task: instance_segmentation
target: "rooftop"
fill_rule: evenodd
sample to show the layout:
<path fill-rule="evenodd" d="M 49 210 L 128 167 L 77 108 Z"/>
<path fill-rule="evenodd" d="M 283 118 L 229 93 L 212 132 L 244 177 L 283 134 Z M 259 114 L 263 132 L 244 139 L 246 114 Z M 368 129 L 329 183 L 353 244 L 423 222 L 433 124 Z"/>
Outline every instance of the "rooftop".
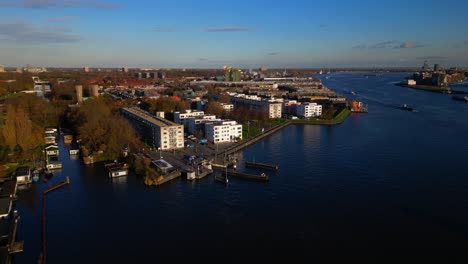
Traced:
<path fill-rule="evenodd" d="M 122 110 L 128 112 L 141 118 L 155 125 L 160 127 L 177 126 L 182 126 L 178 124 L 173 122 L 166 119 L 157 117 L 147 112 L 134 107 L 132 108 L 122 108 Z"/>

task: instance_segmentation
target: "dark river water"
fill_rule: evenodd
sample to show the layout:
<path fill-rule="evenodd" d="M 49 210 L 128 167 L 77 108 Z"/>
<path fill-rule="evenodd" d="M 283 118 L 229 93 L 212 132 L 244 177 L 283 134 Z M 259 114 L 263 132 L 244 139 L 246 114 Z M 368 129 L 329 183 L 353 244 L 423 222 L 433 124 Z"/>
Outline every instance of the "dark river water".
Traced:
<path fill-rule="evenodd" d="M 228 186 L 213 181 L 212 177 L 195 182 L 178 179 L 157 188 L 146 188 L 141 179 L 133 175 L 109 181 L 101 163 L 86 167 L 77 160 L 70 159 L 61 144 L 64 169 L 56 174 L 49 182 L 33 184 L 29 190 L 20 191 L 16 207 L 20 214 L 19 239 L 25 241 L 24 252 L 16 256 L 15 263 L 34 263 L 41 252 L 41 194 L 43 190 L 64 180 L 65 176 L 70 176 L 71 184 L 47 195 L 47 229 L 48 263 L 153 263 L 162 259 L 173 261 L 185 260 L 197 262 L 204 259 L 221 260 L 225 262 L 249 261 L 252 257 L 270 261 L 283 255 L 306 258 L 317 256 L 345 256 L 400 255 L 411 254 L 427 257 L 438 255 L 465 257 L 468 253 L 468 104 L 453 100 L 447 95 L 408 89 L 393 85 L 407 75 L 394 73 L 367 77 L 360 73 L 334 73 L 327 80 L 324 75 L 320 76 L 326 86 L 349 98 L 355 98 L 368 106 L 369 114 L 354 114 L 338 126 L 290 126 L 244 150 L 241 156 L 247 160 L 279 164 L 279 172 L 270 174 L 269 183 L 250 182 L 232 178 Z M 416 109 L 415 113 L 399 109 L 400 104 L 407 104 Z"/>

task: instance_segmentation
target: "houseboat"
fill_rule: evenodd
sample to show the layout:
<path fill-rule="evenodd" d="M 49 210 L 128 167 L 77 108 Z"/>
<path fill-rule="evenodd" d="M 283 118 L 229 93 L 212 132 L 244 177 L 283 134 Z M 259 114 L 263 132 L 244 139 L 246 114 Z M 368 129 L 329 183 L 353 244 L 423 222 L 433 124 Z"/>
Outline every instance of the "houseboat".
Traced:
<path fill-rule="evenodd" d="M 64 136 L 64 144 L 71 144 L 73 139 L 73 135 L 67 134 L 65 135 Z"/>
<path fill-rule="evenodd" d="M 123 164 L 123 165 L 116 162 L 112 162 L 104 165 L 108 172 L 108 174 L 109 178 L 113 178 L 117 177 L 126 176 L 128 175 L 128 166 L 125 164 Z"/>
<path fill-rule="evenodd" d="M 30 168 L 26 166 L 22 166 L 22 167 L 17 168 L 16 173 L 17 184 L 19 185 L 24 184 L 28 184 L 32 182 L 32 177 Z"/>
<path fill-rule="evenodd" d="M 54 136 L 47 136 L 47 135 L 43 138 L 45 139 L 45 143 L 48 144 L 54 144 L 58 143 L 56 141 L 56 137 Z"/>
<path fill-rule="evenodd" d="M 73 144 L 70 146 L 69 153 L 71 155 L 78 155 L 79 153 L 79 148 L 77 144 L 75 144 L 77 143 Z"/>
<path fill-rule="evenodd" d="M 55 155 L 51 155 L 47 156 L 46 164 L 46 168 L 50 170 L 53 169 L 60 169 L 62 168 L 62 164 L 59 158 L 59 156 Z"/>
<path fill-rule="evenodd" d="M 45 147 L 45 151 L 46 157 L 49 156 L 54 155 L 58 156 L 59 154 L 59 148 L 57 144 L 50 144 Z"/>

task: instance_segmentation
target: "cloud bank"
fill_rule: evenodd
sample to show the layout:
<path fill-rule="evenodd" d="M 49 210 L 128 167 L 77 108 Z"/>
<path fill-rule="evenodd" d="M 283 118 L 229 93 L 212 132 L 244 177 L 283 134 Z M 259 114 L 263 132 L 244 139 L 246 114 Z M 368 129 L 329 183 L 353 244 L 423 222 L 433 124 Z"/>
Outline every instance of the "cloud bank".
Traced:
<path fill-rule="evenodd" d="M 69 0 L 4 0 L 0 2 L 0 6 L 10 6 L 27 8 L 34 9 L 44 9 L 57 8 L 78 7 L 82 7 L 100 9 L 112 9 L 120 7 L 119 5 L 98 1 Z"/>
<path fill-rule="evenodd" d="M 248 31 L 252 30 L 250 28 L 240 27 L 214 27 L 206 29 L 207 32 L 231 32 L 244 31 Z"/>
<path fill-rule="evenodd" d="M 58 30 L 52 31 L 44 29 L 36 28 L 32 24 L 25 22 L 15 22 L 17 23 L 5 24 L 0 24 L 0 36 L 5 37 L 4 40 L 15 41 L 20 44 L 37 43 L 68 43 L 79 42 L 81 39 L 77 36 L 66 34 L 62 31 Z"/>

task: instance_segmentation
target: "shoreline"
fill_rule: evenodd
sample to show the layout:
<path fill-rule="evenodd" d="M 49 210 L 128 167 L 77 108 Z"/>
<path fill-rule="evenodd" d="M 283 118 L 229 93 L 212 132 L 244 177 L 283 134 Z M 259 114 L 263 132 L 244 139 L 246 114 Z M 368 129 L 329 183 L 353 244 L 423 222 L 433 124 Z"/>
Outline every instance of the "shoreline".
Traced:
<path fill-rule="evenodd" d="M 348 108 L 344 108 L 336 117 L 330 120 L 288 120 L 276 126 L 262 134 L 260 134 L 252 138 L 240 143 L 227 148 L 219 154 L 225 155 L 229 155 L 239 151 L 246 148 L 251 145 L 265 138 L 290 125 L 337 125 L 342 123 L 349 116 L 351 112 Z"/>
<path fill-rule="evenodd" d="M 468 94 L 468 92 L 457 90 L 450 89 L 450 90 L 440 88 L 436 86 L 424 85 L 410 85 L 399 83 L 396 84 L 396 86 L 418 90 L 420 90 L 438 93 L 444 94 L 448 94 L 447 90 L 448 91 L 450 91 L 450 94 Z"/>

